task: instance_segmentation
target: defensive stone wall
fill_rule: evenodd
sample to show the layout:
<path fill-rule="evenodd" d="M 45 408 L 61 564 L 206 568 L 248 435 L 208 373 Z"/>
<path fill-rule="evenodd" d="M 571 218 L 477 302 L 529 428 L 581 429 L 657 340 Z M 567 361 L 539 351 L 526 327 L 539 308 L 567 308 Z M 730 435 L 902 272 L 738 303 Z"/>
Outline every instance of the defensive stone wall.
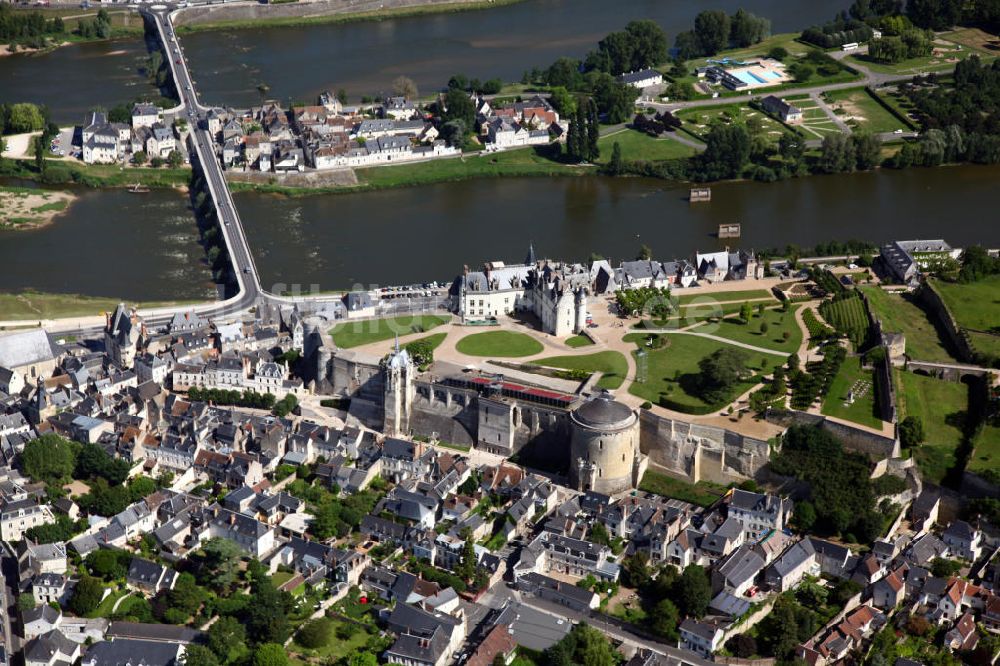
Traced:
<path fill-rule="evenodd" d="M 769 442 L 745 436 L 727 429 L 696 424 L 658 416 L 646 410 L 640 410 L 640 450 L 649 457 L 651 463 L 685 477 L 692 482 L 703 480 L 726 484 L 732 482 L 756 477 L 769 458 Z"/>

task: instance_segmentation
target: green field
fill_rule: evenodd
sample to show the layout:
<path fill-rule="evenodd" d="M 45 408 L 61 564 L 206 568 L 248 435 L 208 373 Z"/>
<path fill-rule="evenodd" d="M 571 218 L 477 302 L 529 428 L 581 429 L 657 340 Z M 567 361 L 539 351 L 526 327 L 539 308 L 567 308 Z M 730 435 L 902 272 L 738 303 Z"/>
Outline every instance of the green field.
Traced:
<path fill-rule="evenodd" d="M 873 95 L 865 88 L 854 88 L 843 90 L 837 90 L 824 93 L 824 97 L 835 113 L 842 111 L 841 117 L 851 126 L 862 128 L 876 134 L 892 132 L 907 129 L 906 125 L 898 118 L 883 107 Z"/>
<path fill-rule="evenodd" d="M 994 275 L 973 283 L 957 283 L 934 280 L 933 285 L 948 307 L 959 326 L 974 331 L 989 332 L 995 329 L 1000 330 L 1000 275 Z"/>
<path fill-rule="evenodd" d="M 956 362 L 938 331 L 924 310 L 920 307 L 912 296 L 890 293 L 875 286 L 863 286 L 858 288 L 868 297 L 874 315 L 880 319 L 886 332 L 902 332 L 906 338 L 906 354 L 913 359 L 935 362 Z"/>
<path fill-rule="evenodd" d="M 594 172 L 594 167 L 564 164 L 542 156 L 532 147 L 489 154 L 478 154 L 454 158 L 433 160 L 408 165 L 373 167 L 356 170 L 359 182 L 364 187 L 376 189 L 456 181 L 479 177 L 583 175 Z"/>
<path fill-rule="evenodd" d="M 667 334 L 669 345 L 661 349 L 647 351 L 647 379 L 646 383 L 632 382 L 629 392 L 655 404 L 660 404 L 674 410 L 695 414 L 706 414 L 722 407 L 751 387 L 750 382 L 737 385 L 721 404 L 708 404 L 693 391 L 699 371 L 699 361 L 717 350 L 731 346 L 718 341 L 686 334 Z M 783 363 L 783 357 L 740 350 L 746 353 L 749 366 L 756 371 L 770 373 L 776 365 Z M 625 340 L 641 345 L 647 338 L 646 334 L 636 333 L 626 336 Z"/>
<path fill-rule="evenodd" d="M 770 291 L 764 289 L 732 291 L 704 292 L 700 293 L 696 288 L 695 293 L 688 293 L 687 289 L 676 298 L 679 306 L 689 305 L 694 302 L 703 303 L 715 302 L 722 303 L 751 301 L 768 299 L 774 301 L 773 296 Z M 676 295 L 677 291 L 671 294 Z"/>
<path fill-rule="evenodd" d="M 612 390 L 619 388 L 626 377 L 628 370 L 627 359 L 618 351 L 603 351 L 591 354 L 576 356 L 560 356 L 543 358 L 533 362 L 539 365 L 569 370 L 578 370 L 590 373 L 599 372 L 604 373 L 596 386 Z"/>
<path fill-rule="evenodd" d="M 898 403 L 899 419 L 914 415 L 921 419 L 926 437 L 914 454 L 924 480 L 939 483 L 944 479 L 947 472 L 955 463 L 955 451 L 963 436 L 961 424 L 965 417 L 968 399 L 968 388 L 965 384 L 947 381 L 908 372 L 899 372 Z"/>
<path fill-rule="evenodd" d="M 832 383 L 829 391 L 823 401 L 821 411 L 824 414 L 874 428 L 881 428 L 881 421 L 876 414 L 876 389 L 872 370 L 861 367 L 861 359 L 848 357 L 842 364 Z M 853 403 L 849 405 L 845 404 L 849 393 L 853 389 L 855 396 Z"/>
<path fill-rule="evenodd" d="M 830 323 L 838 332 L 848 337 L 856 350 L 864 344 L 868 334 L 869 322 L 865 306 L 862 300 L 856 295 L 832 301 L 826 301 L 820 305 L 820 313 L 826 321 Z"/>
<path fill-rule="evenodd" d="M 591 339 L 583 335 L 575 335 L 566 339 L 565 343 L 568 347 L 575 348 L 579 348 L 593 345 L 594 344 Z"/>
<path fill-rule="evenodd" d="M 975 440 L 975 447 L 973 453 L 968 462 L 967 469 L 972 472 L 990 471 L 994 474 L 1000 473 L 1000 427 L 986 425 Z"/>
<path fill-rule="evenodd" d="M 507 331 L 488 331 L 469 335 L 458 341 L 456 348 L 459 353 L 472 356 L 497 357 L 520 357 L 531 356 L 542 352 L 544 348 L 542 344 L 526 334 Z"/>
<path fill-rule="evenodd" d="M 446 317 L 430 315 L 419 315 L 380 319 L 376 319 L 341 323 L 329 331 L 337 347 L 346 348 L 355 347 L 391 339 L 396 336 L 401 336 L 430 330 L 449 321 L 451 317 Z"/>
<path fill-rule="evenodd" d="M 677 499 L 704 507 L 714 504 L 726 491 L 725 487 L 708 482 L 703 481 L 693 484 L 650 469 L 646 471 L 639 485 L 640 490 L 671 498 Z"/>
<path fill-rule="evenodd" d="M 630 129 L 624 129 L 601 137 L 598 142 L 600 153 L 599 163 L 607 163 L 611 158 L 614 143 L 619 143 L 623 159 L 629 161 L 660 161 L 690 157 L 696 153 L 694 149 L 687 145 L 668 137 L 654 138 L 644 133 Z"/>
<path fill-rule="evenodd" d="M 794 306 L 787 312 L 777 309 L 766 309 L 762 318 L 755 310 L 749 323 L 745 324 L 738 318 L 730 317 L 719 321 L 718 330 L 710 331 L 711 325 L 699 327 L 694 331 L 708 333 L 753 346 L 789 353 L 797 352 L 802 343 L 802 333 L 795 319 L 795 312 L 799 306 Z M 767 334 L 760 332 L 762 320 L 768 324 Z M 786 341 L 785 333 L 789 334 Z"/>

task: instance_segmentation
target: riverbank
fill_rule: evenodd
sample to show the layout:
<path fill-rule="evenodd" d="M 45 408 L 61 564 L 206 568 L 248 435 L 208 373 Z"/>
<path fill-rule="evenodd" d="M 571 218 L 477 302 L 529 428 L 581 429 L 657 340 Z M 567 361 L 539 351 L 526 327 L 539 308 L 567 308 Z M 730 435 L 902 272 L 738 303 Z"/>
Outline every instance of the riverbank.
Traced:
<path fill-rule="evenodd" d="M 191 169 L 186 167 L 178 168 L 163 167 L 155 169 L 151 168 L 122 167 L 115 165 L 90 165 L 64 160 L 47 160 L 44 174 L 38 171 L 33 160 L 19 159 L 2 159 L 0 163 L 0 177 L 6 177 L 29 180 L 48 185 L 74 184 L 94 188 L 123 188 L 138 184 L 151 188 L 168 188 L 186 192 L 191 178 Z"/>
<path fill-rule="evenodd" d="M 86 296 L 75 294 L 60 294 L 25 291 L 18 293 L 0 293 L 0 322 L 19 322 L 11 327 L 0 325 L 0 330 L 6 330 L 14 326 L 30 326 L 34 322 L 41 319 L 56 319 L 74 317 L 96 316 L 113 310 L 120 299 Z M 141 309 L 172 306 L 177 305 L 194 304 L 200 301 L 160 301 L 132 304 Z"/>
<path fill-rule="evenodd" d="M 260 5 L 210 5 L 190 8 L 180 13 L 175 21 L 176 28 L 179 34 L 196 32 L 273 27 L 298 27 L 321 24 L 337 24 L 366 21 L 377 21 L 426 15 L 465 12 L 492 8 L 520 3 L 525 0 L 388 0 L 384 2 L 365 0 L 355 0 L 345 3 L 341 0 L 317 0 L 310 2 L 294 2 Z"/>
<path fill-rule="evenodd" d="M 76 197 L 69 192 L 0 186 L 0 228 L 22 230 L 35 229 L 51 224 L 55 217 L 66 212 Z"/>
<path fill-rule="evenodd" d="M 284 185 L 276 179 L 272 182 L 262 183 L 253 183 L 229 180 L 232 191 L 250 191 L 298 197 L 322 194 L 344 194 L 466 181 L 476 179 L 528 177 L 576 177 L 598 174 L 598 168 L 594 165 L 582 165 L 559 162 L 540 155 L 532 147 L 490 154 L 474 153 L 455 158 L 433 160 L 404 165 L 369 167 L 355 170 L 357 184 L 351 184 L 311 187 L 301 187 Z"/>

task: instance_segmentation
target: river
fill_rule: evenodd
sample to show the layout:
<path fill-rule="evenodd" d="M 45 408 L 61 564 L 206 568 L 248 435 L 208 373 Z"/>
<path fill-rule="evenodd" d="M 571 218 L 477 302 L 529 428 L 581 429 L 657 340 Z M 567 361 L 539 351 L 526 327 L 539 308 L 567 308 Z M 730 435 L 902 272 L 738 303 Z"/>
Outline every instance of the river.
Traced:
<path fill-rule="evenodd" d="M 204 262 L 204 252 L 197 240 L 197 228 L 186 196 L 170 190 L 155 190 L 146 194 L 132 194 L 122 189 L 96 190 L 75 187 L 70 189 L 77 198 L 66 212 L 56 218 L 52 224 L 35 230 L 0 230 L 0 284 L 4 292 L 17 292 L 28 289 L 44 292 L 114 297 L 138 301 L 214 299 L 216 295 L 210 272 Z M 33 187 L 31 182 L 5 180 L 0 184 Z"/>
<path fill-rule="evenodd" d="M 0 103 L 31 102 L 48 106 L 54 122 L 61 124 L 80 124 L 85 114 L 95 106 L 110 107 L 145 96 L 154 98 L 159 96 L 157 89 L 149 83 L 140 70 L 148 55 L 143 39 L 136 38 L 103 42 L 72 44 L 39 54 L 17 54 L 0 58 Z"/>
<path fill-rule="evenodd" d="M 694 252 L 732 247 L 759 248 L 782 247 L 791 242 L 806 247 L 822 241 L 858 239 L 879 242 L 895 239 L 945 238 L 956 246 L 974 243 L 1000 246 L 1000 226 L 990 223 L 995 213 L 1000 167 L 966 166 L 810 177 L 771 184 L 746 182 L 714 184 L 712 203 L 689 204 L 686 187 L 651 179 L 594 177 L 480 180 L 348 195 L 324 195 L 293 199 L 245 192 L 235 197 L 265 287 L 281 284 L 317 285 L 324 290 L 374 285 L 450 280 L 466 265 L 474 266 L 488 260 L 521 261 L 531 241 L 539 256 L 584 261 L 595 251 L 615 261 L 632 258 L 644 243 L 661 259 L 692 257 Z M 742 221 L 742 239 L 721 241 L 714 237 L 720 223 Z"/>
<path fill-rule="evenodd" d="M 651 18 L 665 28 L 671 41 L 678 32 L 692 28 L 695 15 L 705 9 L 724 9 L 731 13 L 741 7 L 772 20 L 773 32 L 799 31 L 812 24 L 826 21 L 849 4 L 846 0 L 791 2 L 784 0 L 717 0 L 711 4 L 686 0 L 531 0 L 481 11 L 425 15 L 388 20 L 335 24 L 203 32 L 183 36 L 183 44 L 204 102 L 248 106 L 262 101 L 256 86 L 267 84 L 269 99 L 311 101 L 322 91 L 345 88 L 353 100 L 363 95 L 390 94 L 393 80 L 401 74 L 412 78 L 424 93 L 442 88 L 453 74 L 461 73 L 484 80 L 495 77 L 514 82 L 533 67 L 546 67 L 560 56 L 583 57 L 606 33 L 623 27 L 629 20 Z"/>
<path fill-rule="evenodd" d="M 602 0 L 527 0 L 521 3 L 487 10 L 425 15 L 387 20 L 193 33 L 183 37 L 183 44 L 203 103 L 246 106 L 260 102 L 257 85 L 267 83 L 271 99 L 313 100 L 322 90 L 346 88 L 353 98 L 390 92 L 392 80 L 400 75 L 410 76 L 424 92 L 443 87 L 451 75 L 461 72 L 484 80 L 495 76 L 518 81 L 526 68 L 545 67 L 561 55 L 583 56 L 602 36 L 634 19 L 651 18 L 663 25 L 671 40 L 678 31 L 690 28 L 695 14 L 708 5 L 686 0 L 622 0 L 611 4 Z M 0 57 L 0 103 L 28 101 L 47 105 L 58 123 L 80 123 L 84 112 L 97 105 L 107 107 L 157 93 L 139 70 L 148 53 L 141 37 L 106 42 L 70 45 L 40 54 Z M 776 0 L 720 0 L 711 6 L 733 11 L 740 6 L 772 19 L 774 31 L 792 31 L 828 19 L 847 4 L 846 0 L 787 3 Z"/>

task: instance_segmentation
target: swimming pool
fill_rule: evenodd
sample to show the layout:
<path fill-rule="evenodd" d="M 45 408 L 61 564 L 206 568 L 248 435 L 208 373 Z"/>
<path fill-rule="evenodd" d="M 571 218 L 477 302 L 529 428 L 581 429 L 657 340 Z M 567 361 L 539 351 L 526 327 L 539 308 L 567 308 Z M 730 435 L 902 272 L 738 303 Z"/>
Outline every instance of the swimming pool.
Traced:
<path fill-rule="evenodd" d="M 738 70 L 729 72 L 742 82 L 751 86 L 770 83 L 781 78 L 781 74 L 773 71 L 762 71 L 760 76 L 750 70 Z"/>

